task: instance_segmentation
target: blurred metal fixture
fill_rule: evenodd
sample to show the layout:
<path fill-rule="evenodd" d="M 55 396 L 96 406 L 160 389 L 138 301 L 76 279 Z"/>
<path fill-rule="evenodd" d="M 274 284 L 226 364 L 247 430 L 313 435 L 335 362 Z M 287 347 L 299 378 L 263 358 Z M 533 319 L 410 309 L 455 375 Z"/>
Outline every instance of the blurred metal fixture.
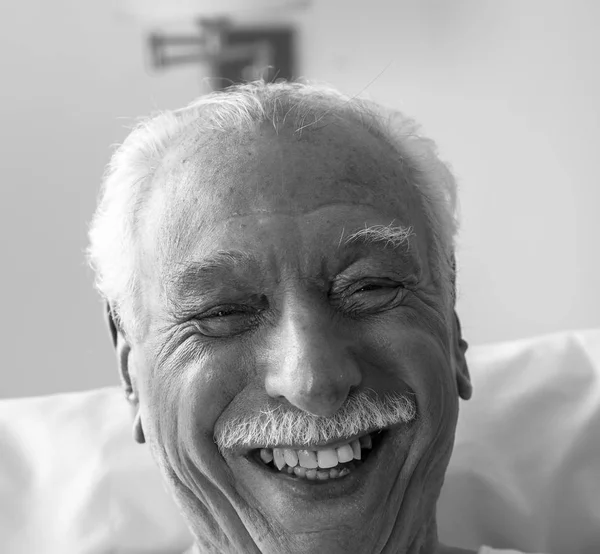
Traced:
<path fill-rule="evenodd" d="M 228 18 L 198 19 L 198 34 L 167 34 L 155 31 L 149 34 L 149 43 L 152 67 L 162 69 L 177 65 L 195 63 L 207 63 L 211 69 L 210 74 L 230 81 L 250 80 L 261 78 L 269 80 L 275 77 L 291 78 L 293 70 L 293 29 L 288 26 L 267 26 L 263 27 L 234 25 Z"/>
<path fill-rule="evenodd" d="M 149 31 L 149 44 L 150 64 L 157 69 L 163 69 L 182 64 L 207 64 L 209 68 L 208 74 L 235 81 L 259 78 L 271 79 L 276 76 L 287 78 L 292 77 L 294 55 L 293 48 L 293 20 L 298 13 L 310 5 L 311 0 L 119 0 L 115 7 L 120 14 L 134 19 Z M 172 24 L 195 21 L 198 32 L 174 33 Z"/>

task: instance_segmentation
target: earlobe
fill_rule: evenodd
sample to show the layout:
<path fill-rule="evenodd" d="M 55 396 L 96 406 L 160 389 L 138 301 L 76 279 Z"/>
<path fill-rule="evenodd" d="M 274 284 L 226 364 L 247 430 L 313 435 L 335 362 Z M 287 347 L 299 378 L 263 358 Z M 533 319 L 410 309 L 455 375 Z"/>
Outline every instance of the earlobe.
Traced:
<path fill-rule="evenodd" d="M 134 418 L 133 429 L 133 437 L 136 442 L 140 444 L 145 444 L 145 437 L 142 424 L 141 418 L 141 414 L 138 406 L 138 409 Z"/>
<path fill-rule="evenodd" d="M 456 375 L 458 394 L 462 399 L 467 400 L 472 397 L 472 386 L 468 366 L 465 355 L 468 348 L 468 343 L 463 339 L 460 321 L 455 311 L 454 313 L 455 333 L 455 357 Z"/>
<path fill-rule="evenodd" d="M 139 401 L 136 394 L 133 392 L 127 395 L 127 399 L 135 413 L 134 418 L 132 432 L 133 439 L 140 444 L 145 444 L 145 437 L 143 429 L 141 417 L 141 413 L 139 407 Z"/>

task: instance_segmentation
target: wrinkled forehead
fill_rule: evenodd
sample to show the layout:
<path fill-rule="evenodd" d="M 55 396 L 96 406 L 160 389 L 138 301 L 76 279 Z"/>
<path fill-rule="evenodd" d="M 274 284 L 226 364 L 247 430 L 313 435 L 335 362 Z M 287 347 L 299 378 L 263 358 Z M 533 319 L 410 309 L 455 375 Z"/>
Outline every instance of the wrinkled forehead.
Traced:
<path fill-rule="evenodd" d="M 338 203 L 376 206 L 389 215 L 389 219 L 405 225 L 422 226 L 421 208 L 417 193 L 402 170 L 402 162 L 397 154 L 388 144 L 365 129 L 347 122 L 329 121 L 301 130 L 283 129 L 278 132 L 271 126 L 266 124 L 251 130 L 198 132 L 192 129 L 187 130 L 166 154 L 155 175 L 153 188 L 145 210 L 142 236 L 145 240 L 163 244 L 163 250 L 183 249 L 203 235 L 209 241 L 210 229 L 229 218 L 255 214 L 297 215 Z"/>

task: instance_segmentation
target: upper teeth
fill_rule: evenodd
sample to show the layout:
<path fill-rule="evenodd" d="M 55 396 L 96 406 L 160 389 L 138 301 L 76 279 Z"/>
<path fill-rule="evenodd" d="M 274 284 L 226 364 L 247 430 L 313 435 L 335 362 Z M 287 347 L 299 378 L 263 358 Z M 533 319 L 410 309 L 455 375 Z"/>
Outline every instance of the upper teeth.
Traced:
<path fill-rule="evenodd" d="M 266 463 L 273 461 L 275 465 L 279 470 L 283 469 L 286 465 L 292 468 L 298 466 L 308 469 L 320 468 L 324 469 L 333 468 L 339 463 L 343 463 L 361 459 L 361 448 L 369 449 L 372 447 L 371 438 L 369 434 L 334 448 L 329 448 L 313 450 L 305 449 L 301 449 L 297 450 L 289 448 L 262 448 L 260 451 L 260 457 Z"/>

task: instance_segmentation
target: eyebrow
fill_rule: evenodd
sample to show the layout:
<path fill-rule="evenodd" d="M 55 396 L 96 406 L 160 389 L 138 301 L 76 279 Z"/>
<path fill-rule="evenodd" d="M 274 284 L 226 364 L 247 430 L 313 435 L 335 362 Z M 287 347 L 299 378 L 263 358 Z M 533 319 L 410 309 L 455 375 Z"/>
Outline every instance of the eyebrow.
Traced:
<path fill-rule="evenodd" d="M 417 237 L 412 226 L 394 225 L 394 221 L 387 225 L 373 225 L 369 226 L 365 224 L 364 228 L 354 231 L 344 238 L 344 229 L 339 240 L 338 249 L 345 247 L 364 247 L 368 248 L 373 246 L 384 251 L 392 251 L 395 263 L 401 263 L 406 269 L 410 267 L 418 281 L 423 271 L 423 263 L 417 247 L 416 242 L 411 242 L 411 238 Z"/>
<path fill-rule="evenodd" d="M 377 225 L 367 226 L 352 233 L 343 240 L 343 230 L 340 239 L 339 247 L 343 242 L 346 246 L 355 243 L 361 243 L 366 245 L 375 244 L 387 248 L 397 249 L 405 245 L 407 252 L 411 250 L 410 240 L 415 234 L 412 226 L 393 225 L 393 222 L 388 225 Z"/>

